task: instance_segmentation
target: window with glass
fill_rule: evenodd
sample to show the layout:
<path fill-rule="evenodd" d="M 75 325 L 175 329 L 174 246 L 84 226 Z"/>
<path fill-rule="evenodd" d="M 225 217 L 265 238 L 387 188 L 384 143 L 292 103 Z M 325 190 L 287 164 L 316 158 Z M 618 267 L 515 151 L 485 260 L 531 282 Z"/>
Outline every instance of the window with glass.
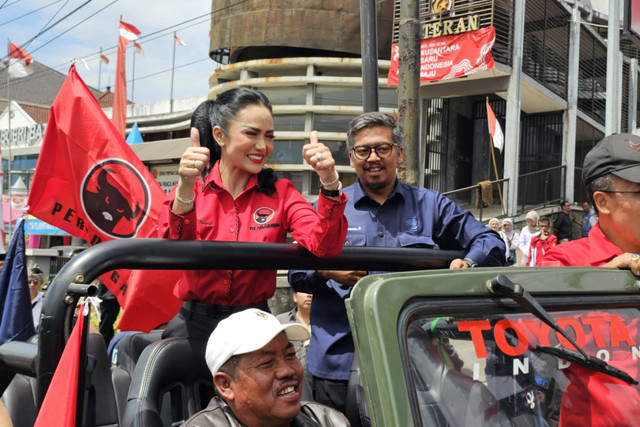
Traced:
<path fill-rule="evenodd" d="M 353 106 L 362 106 L 362 88 L 358 87 L 332 86 L 317 85 L 315 93 L 315 105 L 322 105 Z"/>
<path fill-rule="evenodd" d="M 286 179 L 292 182 L 295 187 L 298 191 L 298 192 L 302 193 L 303 187 L 303 172 L 280 171 L 276 171 L 276 176 L 281 179 Z"/>
<path fill-rule="evenodd" d="M 300 164 L 303 162 L 302 151 L 302 147 L 304 144 L 304 140 L 282 140 L 276 139 L 274 142 L 274 149 L 268 160 L 268 163 L 275 164 Z"/>
<path fill-rule="evenodd" d="M 324 114 L 314 114 L 314 124 L 313 129 L 317 130 L 320 132 L 341 132 L 346 133 L 348 125 L 351 120 L 357 116 L 353 115 L 346 115 Z"/>
<path fill-rule="evenodd" d="M 397 88 L 393 87 L 394 88 L 379 88 L 379 106 L 387 108 L 398 108 L 398 97 Z"/>
<path fill-rule="evenodd" d="M 640 414 L 640 387 L 618 377 L 605 374 L 602 370 L 585 365 L 571 342 L 531 313 L 499 313 L 496 308 L 480 301 L 467 301 L 468 306 L 474 306 L 474 313 L 483 312 L 483 303 L 487 314 L 454 313 L 450 316 L 422 314 L 411 315 L 406 325 L 405 369 L 417 417 L 426 425 L 591 425 L 634 425 Z M 638 310 L 629 308 L 608 309 L 574 309 L 549 313 L 556 324 L 590 357 L 594 357 L 596 367 L 601 360 L 629 375 L 632 381 L 640 379 L 640 335 Z"/>
<path fill-rule="evenodd" d="M 306 86 L 289 86 L 285 87 L 265 87 L 255 88 L 265 94 L 269 99 L 272 105 L 306 105 L 306 93 L 307 91 Z"/>
<path fill-rule="evenodd" d="M 274 127 L 276 134 L 276 138 L 278 132 L 286 131 L 297 132 L 301 132 L 305 130 L 305 114 L 288 114 L 286 115 L 274 115 Z"/>

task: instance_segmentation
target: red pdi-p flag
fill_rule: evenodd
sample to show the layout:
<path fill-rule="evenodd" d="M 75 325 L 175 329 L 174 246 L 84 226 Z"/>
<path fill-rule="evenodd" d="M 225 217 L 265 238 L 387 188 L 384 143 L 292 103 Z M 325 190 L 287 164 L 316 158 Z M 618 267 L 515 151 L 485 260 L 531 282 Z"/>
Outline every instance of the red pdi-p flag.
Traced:
<path fill-rule="evenodd" d="M 30 191 L 28 213 L 77 237 L 87 240 L 91 245 L 113 239 L 157 236 L 157 220 L 165 195 L 161 188 L 102 111 L 97 102 L 72 65 L 67 78 L 53 104 Z M 103 275 L 101 279 L 117 298 L 124 310 L 119 325 L 119 329 L 148 331 L 172 318 L 178 311 L 181 302 L 171 294 L 173 286 L 180 276 L 178 271 L 140 271 L 118 270 Z"/>
<path fill-rule="evenodd" d="M 79 314 L 62 354 L 35 422 L 34 427 L 76 427 L 77 395 L 78 391 L 79 369 L 81 358 L 81 351 L 83 331 L 85 326 L 85 308 L 79 309 Z"/>

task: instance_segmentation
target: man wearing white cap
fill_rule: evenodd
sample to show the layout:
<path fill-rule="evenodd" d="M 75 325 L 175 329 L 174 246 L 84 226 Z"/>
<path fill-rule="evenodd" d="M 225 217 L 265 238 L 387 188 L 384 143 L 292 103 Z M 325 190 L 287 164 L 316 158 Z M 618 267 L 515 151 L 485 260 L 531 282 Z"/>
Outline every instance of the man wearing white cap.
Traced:
<path fill-rule="evenodd" d="M 299 324 L 281 324 L 275 316 L 257 309 L 246 309 L 221 321 L 209 338 L 206 349 L 206 362 L 213 375 L 213 380 L 218 396 L 214 397 L 206 408 L 187 420 L 183 426 L 189 427 L 228 426 L 349 426 L 348 421 L 340 412 L 316 403 L 301 402 L 303 368 L 290 341 L 303 341 L 309 339 L 310 334 L 306 328 Z"/>

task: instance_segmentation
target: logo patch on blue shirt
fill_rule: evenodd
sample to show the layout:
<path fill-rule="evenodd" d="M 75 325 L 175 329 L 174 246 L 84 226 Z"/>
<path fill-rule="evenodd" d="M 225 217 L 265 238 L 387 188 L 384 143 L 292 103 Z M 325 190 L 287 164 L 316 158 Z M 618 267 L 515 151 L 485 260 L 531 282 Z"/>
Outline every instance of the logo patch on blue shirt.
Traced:
<path fill-rule="evenodd" d="M 409 233 L 416 234 L 420 233 L 422 229 L 422 226 L 418 219 L 414 216 L 406 220 L 405 223 L 406 228 Z"/>

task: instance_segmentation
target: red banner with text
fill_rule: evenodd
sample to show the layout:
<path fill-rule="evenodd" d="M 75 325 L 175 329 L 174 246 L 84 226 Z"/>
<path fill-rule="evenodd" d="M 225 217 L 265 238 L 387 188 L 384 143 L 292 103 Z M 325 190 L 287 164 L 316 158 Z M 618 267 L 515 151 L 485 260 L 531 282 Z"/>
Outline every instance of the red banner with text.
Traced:
<path fill-rule="evenodd" d="M 495 64 L 491 52 L 495 39 L 495 28 L 492 26 L 458 35 L 440 37 L 421 40 L 420 65 L 420 82 L 445 80 L 463 76 L 494 68 Z M 391 63 L 388 76 L 388 85 L 393 86 L 398 84 L 398 73 L 399 51 L 398 44 L 392 44 Z"/>

